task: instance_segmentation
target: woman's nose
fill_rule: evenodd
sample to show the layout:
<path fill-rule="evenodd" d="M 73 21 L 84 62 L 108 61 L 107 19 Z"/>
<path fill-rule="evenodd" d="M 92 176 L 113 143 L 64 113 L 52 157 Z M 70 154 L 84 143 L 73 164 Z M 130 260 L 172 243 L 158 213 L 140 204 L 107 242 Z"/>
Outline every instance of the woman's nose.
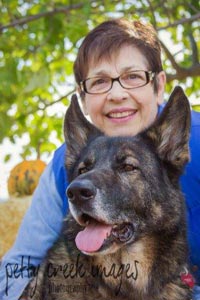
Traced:
<path fill-rule="evenodd" d="M 121 86 L 119 81 L 114 81 L 112 87 L 108 93 L 107 98 L 109 100 L 120 101 L 127 98 L 128 96 L 127 90 L 125 89 Z"/>

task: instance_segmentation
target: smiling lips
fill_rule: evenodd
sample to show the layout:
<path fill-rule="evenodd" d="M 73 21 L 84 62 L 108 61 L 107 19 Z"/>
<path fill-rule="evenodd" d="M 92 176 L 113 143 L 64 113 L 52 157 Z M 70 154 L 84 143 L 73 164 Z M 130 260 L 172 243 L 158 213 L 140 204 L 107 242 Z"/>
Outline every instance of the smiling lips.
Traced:
<path fill-rule="evenodd" d="M 118 120 L 127 120 L 134 115 L 137 111 L 136 109 L 127 110 L 123 109 L 118 109 L 120 110 L 114 110 L 110 112 L 107 114 L 106 115 L 109 119 Z"/>

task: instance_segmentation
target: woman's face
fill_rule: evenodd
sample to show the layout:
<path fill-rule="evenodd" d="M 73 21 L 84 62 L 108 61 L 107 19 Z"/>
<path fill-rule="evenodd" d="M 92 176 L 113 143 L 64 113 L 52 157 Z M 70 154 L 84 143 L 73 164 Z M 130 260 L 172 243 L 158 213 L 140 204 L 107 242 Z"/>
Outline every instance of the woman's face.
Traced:
<path fill-rule="evenodd" d="M 162 103 L 165 83 L 165 72 L 161 72 L 157 75 L 158 87 L 158 92 L 155 94 L 153 87 L 153 83 L 151 82 L 144 86 L 133 89 L 126 89 L 121 86 L 119 82 L 115 81 L 112 87 L 108 92 L 94 95 L 85 93 L 83 104 L 85 114 L 88 114 L 93 124 L 106 134 L 110 136 L 125 135 L 135 135 L 149 126 L 156 118 L 158 110 L 158 105 Z M 148 63 L 146 59 L 136 47 L 125 45 L 119 50 L 119 54 L 113 57 L 109 60 L 102 60 L 98 63 L 90 66 L 87 78 L 98 76 L 102 76 L 115 78 L 126 72 L 137 70 L 151 71 L 148 67 Z"/>

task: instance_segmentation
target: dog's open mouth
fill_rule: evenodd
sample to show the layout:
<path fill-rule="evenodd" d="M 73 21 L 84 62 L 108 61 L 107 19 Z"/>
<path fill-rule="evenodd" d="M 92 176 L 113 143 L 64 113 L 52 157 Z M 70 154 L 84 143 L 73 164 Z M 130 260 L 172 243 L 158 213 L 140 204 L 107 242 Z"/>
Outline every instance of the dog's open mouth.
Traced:
<path fill-rule="evenodd" d="M 121 243 L 125 243 L 129 241 L 132 237 L 134 234 L 134 229 L 133 224 L 129 223 L 118 224 L 114 225 L 110 225 L 102 223 L 92 218 L 89 218 L 89 219 L 86 226 L 84 230 L 79 232 L 77 235 L 75 240 L 77 248 L 83 252 L 91 253 L 103 250 L 105 248 L 109 247 L 110 243 L 116 242 Z"/>

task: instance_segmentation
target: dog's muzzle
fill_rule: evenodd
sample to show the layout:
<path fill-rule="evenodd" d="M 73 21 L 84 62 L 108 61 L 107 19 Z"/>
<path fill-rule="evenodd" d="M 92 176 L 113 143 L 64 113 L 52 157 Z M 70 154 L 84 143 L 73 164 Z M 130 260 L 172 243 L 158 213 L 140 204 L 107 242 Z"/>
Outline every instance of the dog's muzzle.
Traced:
<path fill-rule="evenodd" d="M 69 186 L 66 193 L 67 193 L 67 196 L 70 202 L 76 205 L 82 205 L 86 202 L 94 199 L 96 195 L 97 191 L 95 187 L 91 181 L 86 179 L 83 179 L 79 180 L 74 180 Z"/>
<path fill-rule="evenodd" d="M 135 234 L 135 226 L 131 223 L 119 221 L 116 218 L 116 222 L 109 223 L 109 220 L 100 215 L 97 210 L 94 209 L 94 201 L 97 194 L 97 190 L 91 180 L 80 178 L 82 179 L 76 179 L 72 181 L 67 190 L 67 194 L 72 210 L 71 209 L 72 214 L 76 220 L 80 225 L 84 227 L 83 230 L 78 233 L 75 240 L 78 249 L 85 253 L 92 253 L 100 251 L 106 249 L 110 248 L 113 244 L 120 245 L 131 242 L 134 238 Z"/>

